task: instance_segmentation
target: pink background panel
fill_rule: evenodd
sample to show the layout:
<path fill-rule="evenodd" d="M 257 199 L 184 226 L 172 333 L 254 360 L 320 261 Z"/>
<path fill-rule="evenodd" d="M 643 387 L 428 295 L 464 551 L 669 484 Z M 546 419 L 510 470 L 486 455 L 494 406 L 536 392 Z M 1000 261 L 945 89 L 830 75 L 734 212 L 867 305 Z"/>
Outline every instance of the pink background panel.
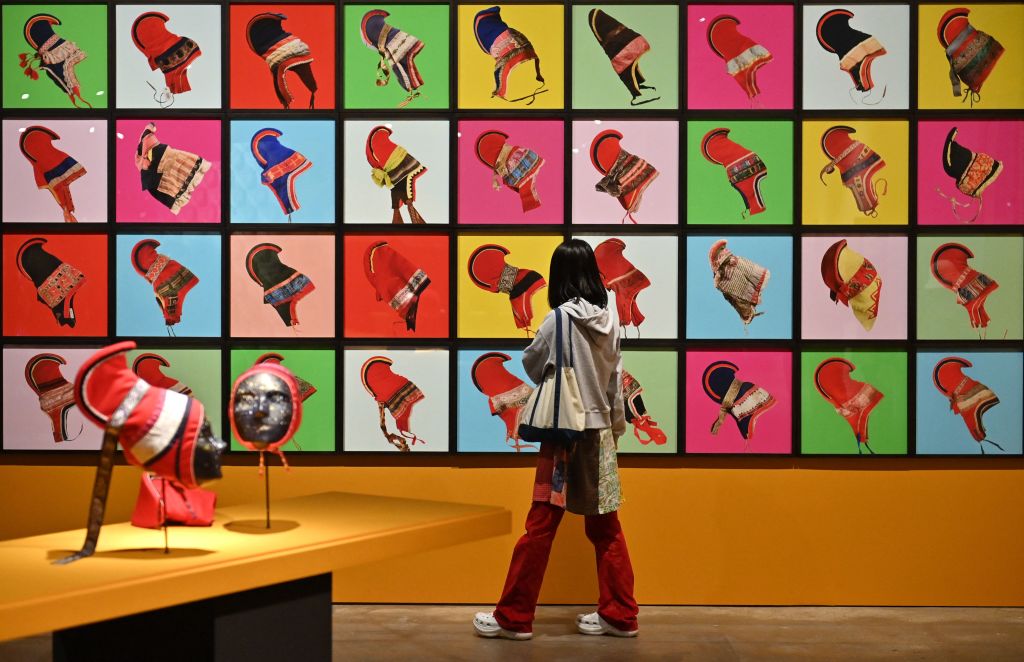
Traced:
<path fill-rule="evenodd" d="M 1024 222 L 1024 121 L 982 121 L 942 120 L 919 122 L 918 130 L 918 223 L 922 225 L 965 225 L 976 213 L 979 201 L 959 192 L 955 180 L 947 175 L 942 167 L 944 142 L 949 130 L 955 126 L 959 129 L 955 142 L 973 151 L 986 153 L 1004 164 L 1002 172 L 983 193 L 984 206 L 974 225 L 1004 225 Z M 936 192 L 936 188 L 960 202 L 972 206 L 959 210 L 962 221 L 957 221 L 952 211 L 951 203 Z"/>
<path fill-rule="evenodd" d="M 907 274 L 908 246 L 906 237 L 884 236 L 805 236 L 802 240 L 801 288 L 802 292 L 802 337 L 814 339 L 905 339 L 907 335 Z M 872 262 L 882 280 L 878 317 L 871 331 L 866 331 L 855 317 L 851 308 L 831 300 L 828 289 L 821 278 L 821 258 L 829 247 L 841 239 L 847 239 L 848 246 Z"/>
<path fill-rule="evenodd" d="M 86 174 L 70 184 L 70 190 L 75 206 L 75 215 L 79 222 L 107 222 L 107 122 L 103 120 L 72 120 L 32 119 L 3 120 L 3 161 L 4 167 L 2 208 L 4 222 L 45 222 L 64 223 L 62 210 L 48 189 L 39 189 L 35 181 L 32 165 L 21 152 L 19 146 L 22 129 L 34 125 L 43 126 L 57 133 L 61 138 L 53 142 L 54 146 L 79 162 L 86 169 Z"/>
<path fill-rule="evenodd" d="M 221 219 L 221 180 L 222 166 L 220 121 L 214 120 L 155 120 L 159 141 L 172 147 L 197 154 L 211 162 L 212 166 L 192 195 L 190 202 L 175 215 L 141 187 L 140 175 L 134 161 L 140 135 L 149 120 L 117 120 L 115 141 L 116 157 L 116 221 L 128 223 L 144 222 L 183 223 L 218 223 Z"/>
<path fill-rule="evenodd" d="M 687 353 L 685 393 L 686 401 L 685 445 L 687 453 L 771 453 L 786 454 L 792 452 L 792 371 L 790 352 L 707 351 Z M 736 377 L 766 389 L 777 401 L 775 405 L 757 418 L 753 437 L 749 441 L 749 451 L 744 451 L 744 440 L 733 417 L 727 416 L 716 436 L 709 432 L 719 413 L 719 404 L 707 396 L 702 385 L 703 372 L 710 363 L 721 360 L 730 361 L 739 367 Z"/>
<path fill-rule="evenodd" d="M 590 147 L 593 138 L 600 132 L 611 129 L 617 130 L 624 135 L 621 145 L 625 150 L 646 160 L 658 170 L 658 176 L 645 191 L 639 209 L 634 215 L 639 224 L 675 224 L 679 222 L 678 198 L 679 124 L 675 121 L 606 121 L 582 120 L 573 122 L 571 155 L 572 163 L 572 179 L 573 223 L 621 224 L 625 211 L 617 199 L 594 188 L 603 175 L 591 164 Z"/>
<path fill-rule="evenodd" d="M 739 32 L 765 47 L 774 58 L 757 71 L 756 80 L 761 92 L 754 100 L 754 108 L 793 109 L 794 27 L 793 7 L 784 5 L 690 5 L 687 12 L 687 106 L 691 109 L 751 109 L 751 101 L 741 87 L 726 71 L 726 62 L 711 50 L 706 37 L 707 27 L 711 20 L 723 13 L 739 18 Z"/>
<path fill-rule="evenodd" d="M 549 120 L 472 120 L 460 122 L 458 130 L 458 222 L 465 224 L 495 223 L 502 224 L 549 224 L 562 223 L 564 215 L 564 138 L 562 122 Z M 524 214 L 519 195 L 499 181 L 500 189 L 495 192 L 492 182 L 494 172 L 476 157 L 475 148 L 477 137 L 486 130 L 499 130 L 509 135 L 511 144 L 535 150 L 545 161 L 537 176 L 537 192 L 541 202 L 540 207 Z"/>
<path fill-rule="evenodd" d="M 232 235 L 230 248 L 231 336 L 236 337 L 269 337 L 292 338 L 331 337 L 335 336 L 335 259 L 333 238 L 327 235 L 262 235 Z M 263 302 L 263 288 L 248 275 L 245 262 L 248 251 L 255 245 L 264 242 L 275 243 L 283 248 L 279 256 L 282 263 L 309 277 L 316 288 L 296 304 L 296 312 L 299 322 L 297 327 L 287 327 L 273 307 Z"/>

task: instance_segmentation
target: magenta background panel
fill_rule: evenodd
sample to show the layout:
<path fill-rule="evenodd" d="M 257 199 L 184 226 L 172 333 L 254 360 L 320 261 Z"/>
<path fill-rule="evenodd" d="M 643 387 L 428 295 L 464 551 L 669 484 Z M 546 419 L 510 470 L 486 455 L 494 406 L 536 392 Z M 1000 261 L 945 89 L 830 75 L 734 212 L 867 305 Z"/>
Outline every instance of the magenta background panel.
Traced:
<path fill-rule="evenodd" d="M 786 454 L 792 452 L 792 361 L 790 352 L 778 351 L 702 351 L 686 353 L 685 381 L 686 414 L 685 419 L 685 447 L 687 453 L 763 453 Z M 702 379 L 705 368 L 714 361 L 728 360 L 739 367 L 736 377 L 742 381 L 752 382 L 768 391 L 776 399 L 776 404 L 756 419 L 754 436 L 749 441 L 749 450 L 745 450 L 745 442 L 732 416 L 727 416 L 717 435 L 712 435 L 710 430 L 719 413 L 719 404 L 708 397 L 703 388 Z"/>
<path fill-rule="evenodd" d="M 908 244 L 905 236 L 851 236 L 806 236 L 802 238 L 801 290 L 802 294 L 802 338 L 817 339 L 905 339 L 907 335 L 907 305 Z M 821 260 L 828 248 L 840 239 L 847 239 L 848 246 L 872 262 L 882 280 L 878 317 L 871 331 L 865 331 L 851 309 L 841 303 L 833 302 L 821 276 Z"/>
<path fill-rule="evenodd" d="M 691 109 L 751 109 L 751 102 L 746 93 L 726 70 L 726 62 L 712 51 L 707 41 L 706 30 L 711 20 L 722 14 L 732 15 L 740 20 L 738 31 L 765 47 L 774 58 L 757 71 L 756 80 L 761 92 L 754 100 L 754 108 L 793 109 L 794 87 L 794 24 L 793 7 L 786 5 L 690 5 L 687 10 L 687 107 Z"/>
<path fill-rule="evenodd" d="M 564 214 L 564 180 L 565 172 L 563 123 L 559 120 L 518 120 L 514 121 L 496 119 L 492 120 L 469 120 L 458 123 L 458 223 L 470 224 L 493 223 L 524 224 L 547 224 L 562 223 Z M 501 183 L 498 192 L 493 189 L 493 171 L 476 157 L 475 148 L 477 137 L 486 130 L 499 130 L 509 135 L 511 144 L 535 150 L 546 161 L 537 174 L 537 191 L 542 206 L 528 212 L 523 212 L 519 194 Z"/>
<path fill-rule="evenodd" d="M 116 157 L 116 221 L 128 223 L 172 222 L 177 223 L 218 223 L 221 219 L 221 187 L 222 165 L 220 121 L 214 120 L 155 120 L 159 141 L 172 147 L 197 154 L 213 164 L 192 195 L 190 202 L 181 209 L 178 215 L 173 214 L 141 187 L 140 175 L 134 161 L 140 135 L 150 119 L 117 120 L 115 141 Z"/>
<path fill-rule="evenodd" d="M 1024 222 L 1024 121 L 990 121 L 940 120 L 918 122 L 918 223 L 922 225 L 965 225 L 976 213 L 979 201 L 959 192 L 955 180 L 946 174 L 943 168 L 943 149 L 946 136 L 951 128 L 958 127 L 956 142 L 973 151 L 986 153 L 1003 164 L 1002 172 L 983 193 L 984 203 L 982 212 L 973 225 L 1004 225 Z M 940 196 L 937 187 L 945 195 L 971 207 L 960 210 L 960 222 L 953 214 L 950 201 Z"/>
<path fill-rule="evenodd" d="M 593 166 L 590 157 L 591 140 L 600 132 L 611 129 L 617 130 L 624 135 L 621 144 L 623 149 L 646 160 L 658 170 L 659 174 L 644 193 L 641 204 L 634 217 L 641 224 L 675 224 L 679 222 L 679 124 L 675 121 L 607 121 L 582 120 L 573 122 L 571 155 L 572 165 L 572 223 L 621 224 L 625 211 L 617 199 L 594 188 L 603 175 Z"/>

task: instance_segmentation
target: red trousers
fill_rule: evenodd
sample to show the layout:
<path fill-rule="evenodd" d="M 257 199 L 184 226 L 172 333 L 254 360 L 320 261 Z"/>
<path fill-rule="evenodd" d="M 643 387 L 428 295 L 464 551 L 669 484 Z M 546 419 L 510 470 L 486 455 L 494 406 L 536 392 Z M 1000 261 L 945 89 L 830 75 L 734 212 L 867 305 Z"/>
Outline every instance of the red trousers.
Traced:
<path fill-rule="evenodd" d="M 517 632 L 531 632 L 537 601 L 555 534 L 565 510 L 546 502 L 533 502 L 526 521 L 526 531 L 515 546 L 503 591 L 493 616 L 502 628 Z M 626 631 L 637 630 L 638 606 L 633 596 L 634 577 L 624 536 L 616 512 L 585 516 L 585 532 L 595 548 L 599 589 L 598 614 L 615 628 Z"/>

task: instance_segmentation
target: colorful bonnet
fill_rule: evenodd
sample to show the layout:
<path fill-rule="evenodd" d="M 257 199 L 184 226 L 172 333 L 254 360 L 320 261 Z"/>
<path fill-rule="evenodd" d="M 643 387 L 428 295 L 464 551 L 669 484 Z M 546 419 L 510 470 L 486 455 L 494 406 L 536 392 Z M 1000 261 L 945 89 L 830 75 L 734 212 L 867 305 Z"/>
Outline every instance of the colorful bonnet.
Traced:
<path fill-rule="evenodd" d="M 393 360 L 382 356 L 375 356 L 368 359 L 363 365 L 360 372 L 363 386 L 378 404 L 380 428 L 387 441 L 403 452 L 410 452 L 410 442 L 413 446 L 418 442 L 426 443 L 410 431 L 410 418 L 413 406 L 426 397 L 418 387 L 406 378 L 392 371 Z M 384 414 L 385 407 L 391 413 L 398 430 L 398 434 L 387 431 Z"/>
<path fill-rule="evenodd" d="M 32 166 L 36 184 L 39 189 L 48 189 L 62 210 L 64 221 L 69 222 L 77 222 L 74 213 L 75 208 L 70 189 L 70 184 L 86 174 L 86 169 L 76 160 L 53 145 L 53 141 L 61 139 L 57 133 L 43 126 L 34 125 L 26 128 L 21 134 L 19 141 L 20 150 Z"/>
<path fill-rule="evenodd" d="M 302 154 L 281 144 L 278 139 L 283 135 L 279 130 L 272 128 L 265 128 L 256 132 L 251 139 L 251 152 L 262 169 L 261 182 L 271 190 L 277 199 L 284 214 L 288 215 L 290 223 L 292 213 L 301 208 L 295 190 L 295 181 L 298 176 L 311 168 L 314 164 Z"/>
<path fill-rule="evenodd" d="M 837 413 L 847 421 L 854 433 L 859 455 L 863 452 L 862 447 L 875 454 L 868 444 L 868 420 L 872 411 L 885 396 L 871 384 L 853 379 L 850 375 L 856 369 L 853 363 L 846 359 L 838 357 L 831 357 L 821 362 L 814 371 L 814 383 L 817 390 L 828 403 L 833 406 Z"/>
<path fill-rule="evenodd" d="M 755 317 L 763 313 L 756 312 L 756 306 L 761 303 L 763 290 L 770 276 L 770 272 L 760 265 L 746 258 L 734 254 L 728 249 L 726 240 L 718 240 L 712 246 L 708 255 L 715 288 L 719 290 L 728 303 L 736 310 L 744 324 L 750 324 Z"/>
<path fill-rule="evenodd" d="M 835 302 L 841 302 L 852 310 L 856 318 L 866 331 L 870 331 L 874 325 L 878 315 L 878 307 L 883 283 L 875 267 L 870 261 L 847 245 L 847 241 L 843 239 L 830 246 L 822 257 L 821 266 L 821 273 L 824 283 L 829 289 L 829 296 Z"/>
<path fill-rule="evenodd" d="M 943 168 L 947 175 L 954 179 L 960 192 L 981 201 L 984 190 L 995 181 L 1002 171 L 1004 163 L 983 152 L 975 152 L 959 144 L 956 140 L 958 129 L 954 126 L 947 135 L 943 148 Z M 953 198 L 942 193 L 941 189 L 937 189 L 940 195 L 949 198 L 955 217 L 960 220 L 958 208 L 963 205 Z M 968 222 L 973 222 L 981 212 L 981 202 L 976 213 Z"/>
<path fill-rule="evenodd" d="M 970 9 L 960 7 L 948 10 L 940 19 L 937 29 L 938 40 L 944 49 L 950 65 L 949 75 L 952 86 L 953 96 L 964 96 L 965 101 L 969 96 L 972 102 L 979 100 L 982 86 L 1003 54 L 1005 49 L 994 37 L 971 26 L 968 17 Z M 961 82 L 968 87 L 970 94 L 962 94 Z"/>
<path fill-rule="evenodd" d="M 653 166 L 643 159 L 626 151 L 621 145 L 623 134 L 615 130 L 605 130 L 595 136 L 590 147 L 590 155 L 592 164 L 603 176 L 595 186 L 596 190 L 610 195 L 618 199 L 626 214 L 622 221 L 628 217 L 633 223 L 637 222 L 632 214 L 638 210 L 646 188 L 655 180 L 659 173 Z"/>
<path fill-rule="evenodd" d="M 764 47 L 738 31 L 739 19 L 729 15 L 720 15 L 709 22 L 706 34 L 708 44 L 712 51 L 726 62 L 727 73 L 733 78 L 751 100 L 760 93 L 756 80 L 757 70 L 772 60 L 772 54 Z"/>
<path fill-rule="evenodd" d="M 422 269 L 418 268 L 403 255 L 391 247 L 387 241 L 377 241 L 368 246 L 364 254 L 363 264 L 365 276 L 374 289 L 377 301 L 384 301 L 406 324 L 407 330 L 415 331 L 416 318 L 420 296 L 430 283 L 430 279 Z"/>
<path fill-rule="evenodd" d="M 54 443 L 76 439 L 68 435 L 67 424 L 68 414 L 75 405 L 74 390 L 72 384 L 66 380 L 61 371 L 61 365 L 67 365 L 67 361 L 59 355 L 50 353 L 43 353 L 31 357 L 25 367 L 25 379 L 31 389 L 38 397 L 40 408 L 50 421 L 51 430 Z"/>
<path fill-rule="evenodd" d="M 259 452 L 259 474 L 263 475 L 265 465 L 264 452 L 270 452 L 277 455 L 287 470 L 288 464 L 281 447 L 293 439 L 300 426 L 302 418 L 302 397 L 297 379 L 289 369 L 276 362 L 262 362 L 258 361 L 239 376 L 232 386 L 228 407 L 231 428 L 234 435 L 245 448 Z M 269 419 L 280 419 L 268 430 L 258 429 Z M 242 417 L 248 420 L 239 425 L 237 407 L 242 408 Z"/>
<path fill-rule="evenodd" d="M 156 135 L 156 124 L 150 121 L 141 134 L 134 163 L 140 172 L 142 189 L 148 191 L 152 197 L 176 215 L 190 200 L 193 193 L 212 166 L 211 162 L 194 153 L 176 149 L 160 142 Z"/>
<path fill-rule="evenodd" d="M 77 319 L 74 309 L 74 299 L 76 294 L 86 281 L 86 276 L 82 271 L 58 258 L 42 247 L 48 240 L 37 237 L 28 240 L 18 249 L 16 263 L 21 274 L 33 282 L 36 287 L 37 299 L 50 309 L 59 326 L 68 326 L 74 329 Z"/>
<path fill-rule="evenodd" d="M 495 58 L 495 68 L 494 75 L 495 87 L 492 96 L 511 102 L 516 102 L 529 99 L 526 105 L 531 105 L 538 94 L 546 92 L 544 79 L 541 74 L 539 57 L 530 41 L 520 32 L 510 27 L 501 19 L 499 7 L 494 6 L 477 13 L 474 19 L 474 32 L 478 44 L 483 51 Z M 508 79 L 512 71 L 518 66 L 530 60 L 534 61 L 538 86 L 531 94 L 514 99 L 507 99 Z"/>
<path fill-rule="evenodd" d="M 35 50 L 35 54 L 19 53 L 20 66 L 25 69 L 24 74 L 33 79 L 38 79 L 37 69 L 44 71 L 48 76 L 69 98 L 76 108 L 79 100 L 87 106 L 92 107 L 81 95 L 79 82 L 75 73 L 75 67 L 86 58 L 86 54 L 73 42 L 65 40 L 54 32 L 53 27 L 62 24 L 58 18 L 50 14 L 40 13 L 29 17 L 24 26 L 24 36 L 27 43 Z"/>
<path fill-rule="evenodd" d="M 947 243 L 938 247 L 931 256 L 930 267 L 933 277 L 944 287 L 955 293 L 957 302 L 967 310 L 972 328 L 987 328 L 990 318 L 984 308 L 986 299 L 999 287 L 995 280 L 968 265 L 967 260 L 974 257 L 973 252 L 965 245 L 958 243 Z"/>
<path fill-rule="evenodd" d="M 156 353 L 146 352 L 137 356 L 132 364 L 132 371 L 151 385 L 187 395 L 193 395 L 191 388 L 178 380 L 163 373 L 161 368 L 170 367 L 170 362 L 162 356 Z"/>
<path fill-rule="evenodd" d="M 175 260 L 155 250 L 161 243 L 153 239 L 144 239 L 137 243 L 131 251 L 131 263 L 136 272 L 153 285 L 157 301 L 163 314 L 169 335 L 173 335 L 171 327 L 181 321 L 184 300 L 189 291 L 200 282 L 195 274 Z"/>
<path fill-rule="evenodd" d="M 415 37 L 387 23 L 385 19 L 390 15 L 386 10 L 374 9 L 365 14 L 361 22 L 361 35 L 365 44 L 370 48 L 376 50 L 381 57 L 377 67 L 376 82 L 377 86 L 387 86 L 393 72 L 399 84 L 409 95 L 400 103 L 398 107 L 404 107 L 421 94 L 417 89 L 423 85 L 423 80 L 414 61 L 416 56 L 424 48 L 424 43 Z"/>
<path fill-rule="evenodd" d="M 505 293 L 509 296 L 516 327 L 530 333 L 533 316 L 532 305 L 532 297 L 535 292 L 546 285 L 544 278 L 536 271 L 518 268 L 508 264 L 504 258 L 511 253 L 507 248 L 494 244 L 484 244 L 473 251 L 468 260 L 468 272 L 473 283 L 483 290 L 496 293 Z"/>
<path fill-rule="evenodd" d="M 986 438 L 986 431 L 982 419 L 985 413 L 1000 402 L 995 393 L 985 385 L 964 374 L 962 369 L 974 366 L 971 362 L 959 357 L 947 357 L 938 361 L 933 370 L 933 382 L 939 392 L 949 399 L 951 412 L 961 416 L 973 439 L 977 442 L 982 454 L 986 453 L 982 442 L 987 442 L 1003 450 L 1000 445 Z"/>
<path fill-rule="evenodd" d="M 862 142 L 852 139 L 851 135 L 857 131 L 850 126 L 833 126 L 823 133 L 820 143 L 823 153 L 831 160 L 819 173 L 820 182 L 827 186 L 823 178 L 824 174 L 831 174 L 838 167 L 842 182 L 851 192 L 860 211 L 869 216 L 876 216 L 880 198 L 873 177 L 886 165 L 883 159 L 874 151 Z M 887 190 L 887 185 L 882 192 L 883 196 Z M 885 179 L 879 182 L 885 185 Z"/>
<path fill-rule="evenodd" d="M 253 52 L 264 59 L 269 67 L 276 95 L 283 107 L 288 109 L 294 98 L 288 86 L 286 75 L 292 69 L 310 92 L 309 109 L 313 109 L 317 84 L 310 65 L 314 60 L 308 45 L 299 38 L 284 30 L 281 21 L 288 19 L 286 15 L 279 13 L 262 12 L 252 17 L 247 24 L 246 33 L 248 45 Z"/>
<path fill-rule="evenodd" d="M 298 385 L 300 398 L 303 403 L 310 397 L 318 391 L 314 385 L 292 372 L 291 373 Z M 284 360 L 284 356 L 278 353 L 272 352 L 268 352 L 257 358 L 254 364 L 271 363 L 281 364 Z"/>
<path fill-rule="evenodd" d="M 484 132 L 477 138 L 475 150 L 479 160 L 494 172 L 492 183 L 495 191 L 500 190 L 498 181 L 499 177 L 510 189 L 519 193 L 523 213 L 538 208 L 541 204 L 536 187 L 536 178 L 545 161 L 539 154 L 528 148 L 511 145 L 508 134 L 493 130 Z"/>
<path fill-rule="evenodd" d="M 386 187 L 392 191 L 392 202 L 395 209 L 416 200 L 416 180 L 426 172 L 427 168 L 423 165 L 404 148 L 391 140 L 393 130 L 385 126 L 375 126 L 368 135 L 365 148 L 367 161 L 371 167 L 371 178 L 378 187 Z"/>
<path fill-rule="evenodd" d="M 246 257 L 246 266 L 247 272 L 252 280 L 264 288 L 263 303 L 273 307 L 287 327 L 293 327 L 299 324 L 296 307 L 298 302 L 314 290 L 315 286 L 309 277 L 282 263 L 278 254 L 284 249 L 272 243 L 260 243 L 251 248 Z"/>
<path fill-rule="evenodd" d="M 766 211 L 764 199 L 760 190 L 761 181 L 767 176 L 767 166 L 756 153 L 735 142 L 727 136 L 732 129 L 717 128 L 708 132 L 702 139 L 701 148 L 702 154 L 707 161 L 724 167 L 730 185 L 739 192 L 745 203 L 744 218 L 748 212 L 753 215 Z"/>
<path fill-rule="evenodd" d="M 870 91 L 874 86 L 871 74 L 871 65 L 874 59 L 886 54 L 886 50 L 876 38 L 853 28 L 849 24 L 854 15 L 851 11 L 844 9 L 834 9 L 822 15 L 817 24 L 816 33 L 819 44 L 825 50 L 836 54 L 839 59 L 841 70 L 849 74 L 857 90 L 863 92 Z"/>
<path fill-rule="evenodd" d="M 173 94 L 183 93 L 191 90 L 187 75 L 188 67 L 202 54 L 198 44 L 190 38 L 178 36 L 167 29 L 166 24 L 170 19 L 167 15 L 156 11 L 140 14 L 132 24 L 131 34 L 134 44 L 147 58 L 151 70 L 159 69 L 163 72 L 168 90 Z"/>
<path fill-rule="evenodd" d="M 508 370 L 503 364 L 512 358 L 507 354 L 499 352 L 487 352 L 482 354 L 474 361 L 470 372 L 474 386 L 487 397 L 491 415 L 500 417 L 506 426 L 505 442 L 519 453 L 524 448 L 537 448 L 521 440 L 518 431 L 522 411 L 534 389 Z"/>
<path fill-rule="evenodd" d="M 617 313 L 621 323 L 625 326 L 633 325 L 638 328 L 646 317 L 640 312 L 637 302 L 638 293 L 651 285 L 650 279 L 624 256 L 626 245 L 624 241 L 618 238 L 610 238 L 600 243 L 594 250 L 596 260 L 602 282 L 605 288 L 614 292 Z"/>
<path fill-rule="evenodd" d="M 732 416 L 745 443 L 754 437 L 756 419 L 775 405 L 777 400 L 761 386 L 735 378 L 739 369 L 737 365 L 728 361 L 717 361 L 708 365 L 703 372 L 702 383 L 706 395 L 720 406 L 718 415 L 711 428 L 711 434 L 716 436 L 727 415 Z"/>
<path fill-rule="evenodd" d="M 638 380 L 628 371 L 622 370 L 622 388 L 625 407 L 625 420 L 634 427 L 634 435 L 641 444 L 648 444 L 652 442 L 659 446 L 667 443 L 667 436 L 664 431 L 658 428 L 658 424 L 647 411 L 642 397 L 643 389 Z"/>
<path fill-rule="evenodd" d="M 642 101 L 637 100 L 645 89 L 656 90 L 654 86 L 644 85 L 645 79 L 639 69 L 639 58 L 651 49 L 649 42 L 641 35 L 627 27 L 600 9 L 591 9 L 588 15 L 589 25 L 596 39 L 610 60 L 613 69 L 632 96 L 631 105 L 636 106 L 658 100 L 660 96 Z"/>

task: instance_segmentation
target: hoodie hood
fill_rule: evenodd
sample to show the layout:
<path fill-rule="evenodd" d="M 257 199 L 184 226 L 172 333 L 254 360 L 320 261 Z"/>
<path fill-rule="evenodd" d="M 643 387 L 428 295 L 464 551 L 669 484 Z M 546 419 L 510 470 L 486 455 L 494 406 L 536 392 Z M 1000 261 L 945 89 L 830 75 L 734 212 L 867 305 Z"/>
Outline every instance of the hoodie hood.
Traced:
<path fill-rule="evenodd" d="M 589 331 L 604 335 L 612 334 L 619 325 L 616 311 L 613 306 L 603 308 L 581 298 L 564 302 L 559 308 L 575 319 L 578 324 Z"/>

